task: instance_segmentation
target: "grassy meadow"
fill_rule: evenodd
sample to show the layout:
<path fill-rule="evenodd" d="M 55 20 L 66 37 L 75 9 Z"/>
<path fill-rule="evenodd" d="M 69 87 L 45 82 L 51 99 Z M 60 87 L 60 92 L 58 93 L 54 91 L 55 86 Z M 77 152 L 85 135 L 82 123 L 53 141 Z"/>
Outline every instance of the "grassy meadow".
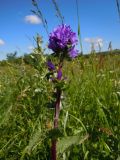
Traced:
<path fill-rule="evenodd" d="M 51 102 L 53 101 L 52 96 L 53 88 L 50 82 L 46 79 L 45 75 L 47 72 L 47 68 L 42 62 L 39 56 L 33 55 L 31 61 L 30 57 L 27 61 L 23 58 L 10 61 L 4 61 L 0 62 L 0 160 L 50 160 L 51 137 L 58 136 L 57 151 L 58 160 L 120 160 L 120 54 L 112 54 L 108 53 L 106 54 L 92 54 L 88 56 L 82 56 L 70 61 L 65 61 L 63 68 L 64 75 L 67 79 L 66 89 L 63 93 L 62 98 L 61 109 L 59 121 L 59 128 L 56 132 L 53 128 L 53 123 L 54 109 Z"/>

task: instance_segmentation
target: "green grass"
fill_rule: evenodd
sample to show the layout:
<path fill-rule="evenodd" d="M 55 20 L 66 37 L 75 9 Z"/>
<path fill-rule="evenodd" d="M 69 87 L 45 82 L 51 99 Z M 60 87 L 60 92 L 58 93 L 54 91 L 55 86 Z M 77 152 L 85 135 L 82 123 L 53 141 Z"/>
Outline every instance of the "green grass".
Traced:
<path fill-rule="evenodd" d="M 49 160 L 50 158 L 51 137 L 58 135 L 58 144 L 57 148 L 58 156 L 58 160 L 116 160 L 120 158 L 120 137 L 119 139 L 120 131 L 120 54 L 108 54 L 106 55 L 92 55 L 88 57 L 83 56 L 71 61 L 65 62 L 63 69 L 64 70 L 64 74 L 67 78 L 67 89 L 63 92 L 62 108 L 60 113 L 59 126 L 59 131 L 53 131 L 53 118 L 54 110 L 50 108 L 51 96 L 53 90 L 52 86 L 44 77 L 46 70 L 43 65 L 44 70 L 41 70 L 40 65 L 40 61 L 34 61 L 33 65 L 26 64 L 19 58 L 20 63 L 19 64 L 7 61 L 0 65 L 0 135 L 0 160 L 16 160 L 20 159 L 27 160 Z"/>

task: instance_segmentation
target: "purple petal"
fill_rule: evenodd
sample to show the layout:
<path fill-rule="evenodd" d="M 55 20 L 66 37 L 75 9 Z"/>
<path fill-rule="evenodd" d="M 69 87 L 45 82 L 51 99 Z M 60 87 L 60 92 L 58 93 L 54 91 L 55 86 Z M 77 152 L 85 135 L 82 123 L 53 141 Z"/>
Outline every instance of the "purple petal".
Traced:
<path fill-rule="evenodd" d="M 78 56 L 78 50 L 76 50 L 73 46 L 69 51 L 69 56 L 72 58 L 74 58 Z"/>
<path fill-rule="evenodd" d="M 47 60 L 47 65 L 49 70 L 51 71 L 55 70 L 55 65 L 49 60 L 48 62 Z"/>
<path fill-rule="evenodd" d="M 57 79 L 60 80 L 61 80 L 62 76 L 62 72 L 60 68 L 57 73 Z"/>

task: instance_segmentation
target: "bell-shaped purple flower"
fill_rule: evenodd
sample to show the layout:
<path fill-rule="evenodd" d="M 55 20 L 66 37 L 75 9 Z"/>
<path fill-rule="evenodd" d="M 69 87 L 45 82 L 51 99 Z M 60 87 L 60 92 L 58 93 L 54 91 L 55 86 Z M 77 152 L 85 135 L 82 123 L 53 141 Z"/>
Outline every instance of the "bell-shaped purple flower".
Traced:
<path fill-rule="evenodd" d="M 62 72 L 60 67 L 57 73 L 57 79 L 60 80 L 61 80 L 62 76 Z"/>
<path fill-rule="evenodd" d="M 48 48 L 52 49 L 55 53 L 61 53 L 59 52 L 65 53 L 69 53 L 69 51 L 73 52 L 73 51 L 69 49 L 76 45 L 78 41 L 77 38 L 76 33 L 74 33 L 70 27 L 71 26 L 68 26 L 64 24 L 63 25 L 59 25 L 57 28 L 56 27 L 52 33 L 50 33 Z M 74 54 L 69 54 L 67 55 L 72 55 L 74 56 L 69 56 L 73 58 L 77 56 L 78 52 L 77 53 L 75 49 L 74 52 Z"/>
<path fill-rule="evenodd" d="M 47 62 L 48 70 L 52 71 L 55 70 L 55 66 L 49 59 Z"/>

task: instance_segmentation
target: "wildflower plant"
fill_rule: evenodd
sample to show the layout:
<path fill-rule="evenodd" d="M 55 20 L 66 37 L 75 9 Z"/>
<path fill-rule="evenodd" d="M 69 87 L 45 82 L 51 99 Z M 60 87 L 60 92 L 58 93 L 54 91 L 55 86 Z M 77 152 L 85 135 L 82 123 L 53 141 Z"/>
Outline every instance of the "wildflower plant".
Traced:
<path fill-rule="evenodd" d="M 65 79 L 63 76 L 62 70 L 64 59 L 68 57 L 73 58 L 77 57 L 78 53 L 78 50 L 75 49 L 75 45 L 76 45 L 78 41 L 77 38 L 76 33 L 73 32 L 70 26 L 65 25 L 67 24 L 61 24 L 63 25 L 59 25 L 58 27 L 54 29 L 52 33 L 50 33 L 49 40 L 48 48 L 53 50 L 52 51 L 54 52 L 53 55 L 58 58 L 58 64 L 53 64 L 51 60 L 48 60 L 47 62 L 47 66 L 49 71 L 47 75 L 48 79 L 54 84 L 55 96 L 56 99 L 54 105 L 55 112 L 54 117 L 54 129 L 57 130 L 58 128 L 58 124 L 60 109 L 61 97 L 62 93 L 65 83 Z M 52 160 L 56 160 L 56 150 L 57 138 L 53 138 L 52 141 L 51 154 L 52 152 Z"/>

